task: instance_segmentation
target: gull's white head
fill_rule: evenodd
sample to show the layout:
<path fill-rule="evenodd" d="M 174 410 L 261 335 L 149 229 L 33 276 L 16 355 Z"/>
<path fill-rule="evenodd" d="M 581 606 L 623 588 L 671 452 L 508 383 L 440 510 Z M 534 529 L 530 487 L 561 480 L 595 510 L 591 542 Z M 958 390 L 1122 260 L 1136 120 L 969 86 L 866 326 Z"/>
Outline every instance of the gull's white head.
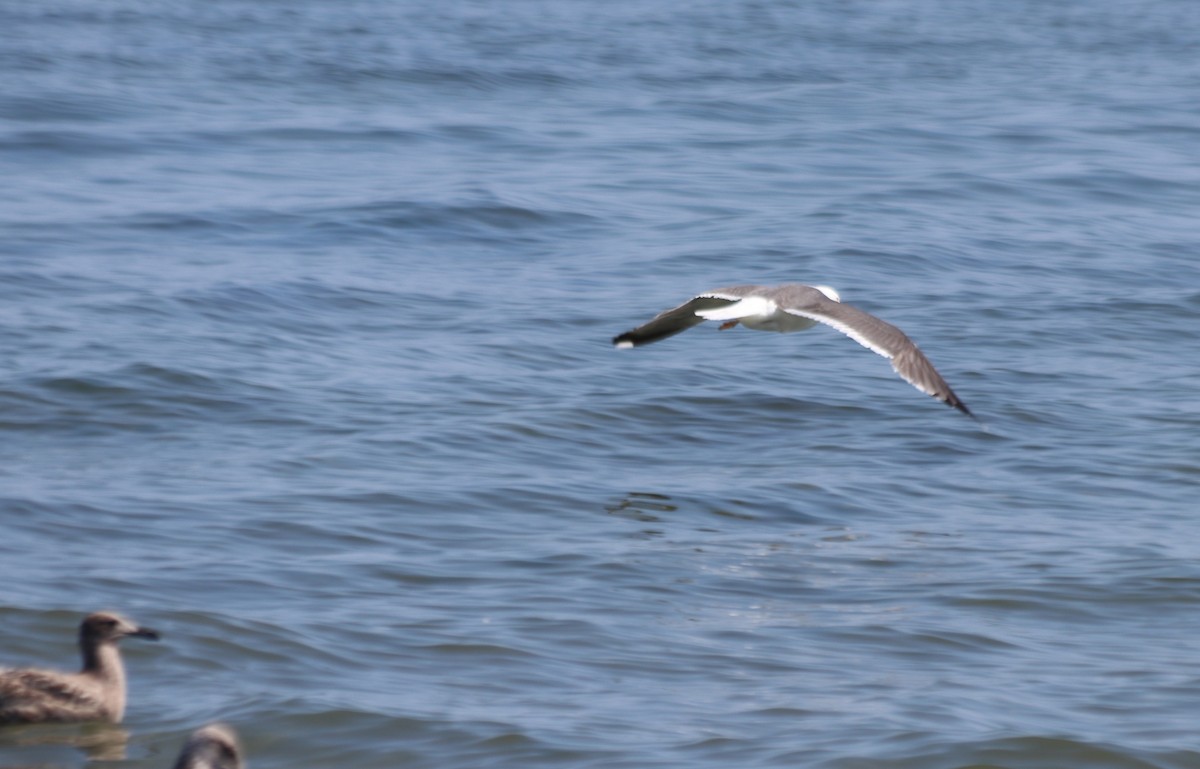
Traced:
<path fill-rule="evenodd" d="M 841 301 L 839 293 L 832 287 L 827 285 L 814 285 L 813 288 L 815 288 L 831 300 L 837 302 Z"/>

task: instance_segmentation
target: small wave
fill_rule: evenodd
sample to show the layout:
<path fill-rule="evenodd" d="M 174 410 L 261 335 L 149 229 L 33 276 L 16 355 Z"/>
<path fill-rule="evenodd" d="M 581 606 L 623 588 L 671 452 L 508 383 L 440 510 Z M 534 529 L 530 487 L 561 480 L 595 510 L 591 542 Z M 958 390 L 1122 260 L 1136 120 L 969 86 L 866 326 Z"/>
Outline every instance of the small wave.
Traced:
<path fill-rule="evenodd" d="M 580 228 L 593 229 L 598 221 L 592 215 L 564 209 L 535 208 L 496 201 L 453 203 L 437 203 L 407 200 L 375 202 L 348 208 L 335 209 L 324 212 L 327 217 L 352 221 L 362 226 L 377 228 L 403 235 L 417 231 L 454 239 L 504 240 L 511 241 L 514 237 L 537 238 Z"/>
<path fill-rule="evenodd" d="M 1106 769 L 1162 769 L 1192 766 L 1200 754 L 1194 751 L 1153 751 L 1128 748 L 1117 745 L 1051 736 L 1023 735 L 968 742 L 948 743 L 930 735 L 918 740 L 917 744 L 908 748 L 905 757 L 889 756 L 886 766 L 898 769 L 959 769 L 963 767 L 1004 767 L 1008 769 L 1041 769 L 1045 767 L 1102 767 Z M 868 760 L 860 756 L 859 761 Z"/>
<path fill-rule="evenodd" d="M 0 152 L 29 153 L 51 153 L 79 157 L 94 157 L 142 154 L 148 149 L 145 140 L 139 137 L 128 137 L 111 134 L 73 130 L 27 130 L 9 134 L 0 138 Z"/>
<path fill-rule="evenodd" d="M 0 96 L 0 119 L 17 122 L 40 123 L 54 122 L 87 123 L 108 122 L 127 118 L 145 111 L 131 99 L 112 98 L 76 92 L 67 94 L 55 93 L 40 95 L 20 95 Z"/>
<path fill-rule="evenodd" d="M 537 90 L 569 88 L 577 83 L 574 79 L 544 68 L 476 68 L 434 64 L 412 67 L 395 66 L 390 63 L 357 63 L 344 61 L 321 61 L 310 65 L 315 71 L 315 76 L 324 82 L 354 84 L 360 86 L 374 81 L 393 82 L 444 89 L 462 88 L 482 92 L 509 91 L 515 89 L 533 89 Z"/>
<path fill-rule="evenodd" d="M 147 363 L 132 363 L 109 371 L 84 374 L 31 377 L 13 382 L 0 392 L 0 403 L 6 404 L 0 429 L 26 431 L 65 431 L 79 433 L 118 431 L 161 432 L 177 429 L 181 423 L 220 421 L 241 423 L 260 421 L 278 424 L 298 419 L 279 406 L 279 392 L 273 388 L 229 377 L 221 377 Z"/>

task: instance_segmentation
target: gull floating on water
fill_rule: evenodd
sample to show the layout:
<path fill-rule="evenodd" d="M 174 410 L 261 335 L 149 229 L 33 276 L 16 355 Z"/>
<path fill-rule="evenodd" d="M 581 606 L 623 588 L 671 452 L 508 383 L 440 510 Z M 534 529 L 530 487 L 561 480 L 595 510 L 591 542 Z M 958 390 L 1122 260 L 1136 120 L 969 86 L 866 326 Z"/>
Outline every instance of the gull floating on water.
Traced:
<path fill-rule="evenodd" d="M 830 286 L 810 286 L 802 284 L 786 284 L 778 286 L 743 285 L 721 288 L 701 293 L 679 306 L 661 313 L 645 324 L 615 337 L 612 343 L 618 348 L 630 348 L 655 342 L 684 331 L 707 320 L 724 321 L 719 328 L 726 329 L 741 324 L 753 330 L 783 332 L 802 331 L 820 322 L 837 329 L 865 347 L 890 360 L 895 371 L 905 380 L 921 391 L 969 415 L 973 416 L 917 346 L 898 328 L 866 312 L 841 302 L 839 294 Z"/>
<path fill-rule="evenodd" d="M 183 747 L 173 769 L 243 769 L 243 763 L 240 744 L 233 728 L 223 723 L 213 723 L 194 731 Z"/>
<path fill-rule="evenodd" d="M 89 614 L 79 626 L 79 643 L 83 660 L 82 672 L 74 673 L 35 669 L 0 670 L 0 724 L 96 721 L 118 723 L 122 720 L 126 704 L 126 677 L 117 642 L 126 636 L 158 640 L 158 632 L 141 627 L 118 615 L 107 612 Z"/>

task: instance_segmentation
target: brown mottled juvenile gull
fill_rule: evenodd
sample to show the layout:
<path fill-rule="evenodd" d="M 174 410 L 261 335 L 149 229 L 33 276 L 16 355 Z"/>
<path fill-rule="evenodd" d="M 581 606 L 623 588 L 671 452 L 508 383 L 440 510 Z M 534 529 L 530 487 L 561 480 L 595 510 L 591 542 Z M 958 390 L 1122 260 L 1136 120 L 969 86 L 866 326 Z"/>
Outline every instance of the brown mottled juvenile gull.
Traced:
<path fill-rule="evenodd" d="M 37 669 L 13 669 L 0 671 L 0 724 L 97 721 L 118 723 L 122 720 L 126 704 L 126 676 L 117 643 L 126 636 L 158 640 L 158 632 L 141 627 L 114 613 L 99 612 L 88 615 L 79 626 L 79 642 L 84 666 L 79 674 Z"/>
<path fill-rule="evenodd" d="M 645 324 L 615 337 L 612 343 L 619 348 L 640 346 L 667 338 L 708 320 L 725 321 L 719 328 L 726 329 L 741 324 L 753 330 L 788 332 L 804 330 L 820 322 L 837 329 L 865 347 L 890 360 L 895 371 L 914 387 L 971 416 L 969 409 L 956 395 L 919 348 L 898 328 L 870 314 L 842 302 L 837 292 L 832 287 L 785 284 L 778 286 L 743 285 L 721 288 L 701 293 L 679 306 L 661 313 Z"/>
<path fill-rule="evenodd" d="M 239 740 L 233 728 L 223 723 L 211 723 L 193 732 L 183 747 L 173 769 L 240 769 L 244 767 Z"/>

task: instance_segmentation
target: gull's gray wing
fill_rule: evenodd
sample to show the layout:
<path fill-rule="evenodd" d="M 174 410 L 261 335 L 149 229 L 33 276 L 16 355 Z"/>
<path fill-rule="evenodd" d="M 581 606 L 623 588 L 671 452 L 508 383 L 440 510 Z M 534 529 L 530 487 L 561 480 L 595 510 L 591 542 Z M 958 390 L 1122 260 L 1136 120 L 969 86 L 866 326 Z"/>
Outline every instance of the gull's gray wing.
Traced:
<path fill-rule="evenodd" d="M 866 312 L 844 303 L 831 300 L 818 292 L 805 291 L 774 297 L 784 311 L 820 322 L 835 328 L 874 352 L 890 360 L 895 371 L 905 380 L 921 391 L 969 415 L 974 416 L 957 396 L 924 354 L 900 329 Z"/>
<path fill-rule="evenodd" d="M 745 285 L 721 288 L 701 293 L 679 306 L 660 313 L 647 323 L 613 338 L 612 343 L 619 347 L 634 347 L 656 342 L 682 332 L 705 321 L 703 317 L 697 316 L 696 311 L 727 306 L 757 292 L 763 290 L 761 286 Z"/>

